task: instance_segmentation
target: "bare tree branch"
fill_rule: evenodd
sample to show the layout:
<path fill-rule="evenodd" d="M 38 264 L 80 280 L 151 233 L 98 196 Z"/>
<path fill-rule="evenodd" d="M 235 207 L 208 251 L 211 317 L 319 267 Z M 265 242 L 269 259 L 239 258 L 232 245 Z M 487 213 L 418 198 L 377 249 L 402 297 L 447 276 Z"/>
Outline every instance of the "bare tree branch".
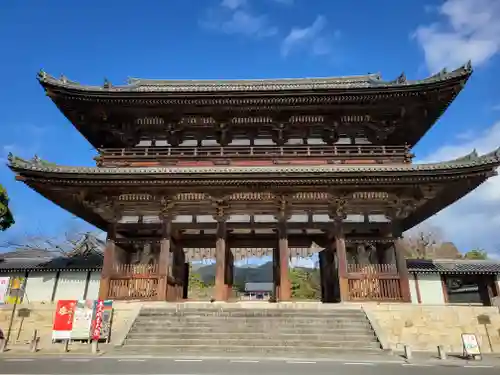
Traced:
<path fill-rule="evenodd" d="M 76 228 L 70 228 L 59 236 L 49 236 L 41 233 L 35 234 L 30 234 L 26 233 L 9 239 L 0 243 L 0 249 L 5 249 L 9 251 L 26 252 L 24 251 L 40 252 L 40 257 L 45 255 L 54 256 L 62 255 L 66 256 L 74 254 L 75 251 L 88 251 L 88 244 L 84 243 L 91 239 L 97 244 L 100 232 L 96 231 L 83 230 Z M 81 244 L 82 249 L 78 249 Z"/>

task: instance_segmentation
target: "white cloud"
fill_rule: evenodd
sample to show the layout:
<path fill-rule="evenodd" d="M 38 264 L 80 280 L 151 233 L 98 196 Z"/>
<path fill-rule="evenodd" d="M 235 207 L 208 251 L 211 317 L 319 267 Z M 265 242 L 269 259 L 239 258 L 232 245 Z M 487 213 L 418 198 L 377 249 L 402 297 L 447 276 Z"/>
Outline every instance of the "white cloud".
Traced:
<path fill-rule="evenodd" d="M 497 104 L 493 106 L 492 109 L 494 111 L 500 111 L 500 104 Z"/>
<path fill-rule="evenodd" d="M 291 30 L 282 42 L 281 51 L 282 56 L 287 57 L 293 50 L 300 49 L 307 49 L 314 55 L 320 56 L 329 54 L 331 51 L 331 46 L 327 37 L 325 34 L 327 23 L 325 16 L 318 15 L 312 24 L 304 28 L 296 27 L 292 28 Z M 338 32 L 333 36 L 338 37 Z"/>
<path fill-rule="evenodd" d="M 490 252 L 500 254 L 500 176 L 495 176 L 487 181 L 478 188 L 462 199 L 426 221 L 424 225 L 429 224 L 440 228 L 444 235 L 444 240 L 449 240 L 455 243 L 462 252 L 477 248 L 483 248 Z M 428 162 L 445 161 L 469 154 L 475 148 L 479 154 L 491 152 L 500 146 L 500 122 L 496 122 L 491 128 L 473 136 L 469 134 L 468 138 L 462 137 L 454 144 L 444 145 L 420 162 Z"/>
<path fill-rule="evenodd" d="M 234 10 L 241 7 L 246 5 L 248 1 L 244 0 L 224 0 L 221 2 L 221 6 L 229 9 Z"/>
<path fill-rule="evenodd" d="M 447 0 L 437 10 L 441 17 L 441 21 L 433 24 L 419 26 L 415 32 L 414 36 L 424 51 L 426 63 L 429 70 L 434 73 L 444 68 L 454 68 L 462 65 L 470 59 L 476 67 L 483 64 L 500 52 L 500 1 L 496 0 Z"/>
<path fill-rule="evenodd" d="M 239 34 L 251 37 L 267 37 L 276 35 L 278 31 L 277 27 L 272 24 L 266 14 L 260 14 L 256 13 L 250 8 L 250 4 L 245 0 L 223 0 L 217 7 L 209 9 L 208 13 L 201 23 L 205 27 L 214 30 L 220 31 L 229 34 Z"/>

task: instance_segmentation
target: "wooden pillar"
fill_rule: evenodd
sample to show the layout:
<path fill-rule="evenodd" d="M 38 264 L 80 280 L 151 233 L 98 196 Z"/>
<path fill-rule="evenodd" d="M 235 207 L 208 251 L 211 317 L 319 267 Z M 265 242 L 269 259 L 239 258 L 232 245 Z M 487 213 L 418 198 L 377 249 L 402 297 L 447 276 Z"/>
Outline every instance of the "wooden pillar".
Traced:
<path fill-rule="evenodd" d="M 283 218 L 278 224 L 279 244 L 279 264 L 280 286 L 280 291 L 279 295 L 280 301 L 291 301 L 291 284 L 289 278 L 289 253 L 288 240 L 286 226 L 286 222 Z"/>
<path fill-rule="evenodd" d="M 190 263 L 188 262 L 187 261 L 184 265 L 184 271 L 183 290 L 183 294 L 182 298 L 185 300 L 189 298 L 189 288 L 190 268 Z"/>
<path fill-rule="evenodd" d="M 115 250 L 116 228 L 116 222 L 112 222 L 109 226 L 105 249 L 104 254 L 103 265 L 101 275 L 101 279 L 99 287 L 99 299 L 104 300 L 108 299 L 109 295 L 109 291 L 111 279 L 113 273 L 113 269 L 115 264 Z"/>
<path fill-rule="evenodd" d="M 399 239 L 394 242 L 394 249 L 395 253 L 396 261 L 400 282 L 400 287 L 402 298 L 404 302 L 411 302 L 411 299 L 409 283 L 409 274 L 406 261 L 404 254 L 404 246 L 401 239 Z"/>
<path fill-rule="evenodd" d="M 162 218 L 162 237 L 160 241 L 159 270 L 158 268 L 159 276 L 159 280 L 157 300 L 161 301 L 166 301 L 168 293 L 168 284 L 169 268 L 171 245 L 171 218 L 166 216 Z"/>
<path fill-rule="evenodd" d="M 225 281 L 226 257 L 226 223 L 223 218 L 219 218 L 217 223 L 216 246 L 216 265 L 215 286 L 215 290 L 214 297 L 216 301 L 226 301 L 227 293 Z"/>
<path fill-rule="evenodd" d="M 185 256 L 184 249 L 179 245 L 176 249 L 176 256 L 177 254 L 176 263 L 177 270 L 176 295 L 176 300 L 182 300 L 184 294 L 185 270 Z"/>
<path fill-rule="evenodd" d="M 272 259 L 273 265 L 273 296 L 276 302 L 279 298 L 279 293 L 280 277 L 279 256 L 279 251 L 278 247 L 274 247 L 276 248 L 273 248 L 273 255 Z"/>
<path fill-rule="evenodd" d="M 229 300 L 232 296 L 234 276 L 234 257 L 230 248 L 226 246 L 225 259 L 225 277 L 226 295 L 225 300 Z"/>
<path fill-rule="evenodd" d="M 335 240 L 335 245 L 338 264 L 338 274 L 340 294 L 340 300 L 343 302 L 349 300 L 349 287 L 348 282 L 347 261 L 347 257 L 345 241 L 345 237 L 342 226 L 342 220 L 335 220 L 334 226 Z"/>

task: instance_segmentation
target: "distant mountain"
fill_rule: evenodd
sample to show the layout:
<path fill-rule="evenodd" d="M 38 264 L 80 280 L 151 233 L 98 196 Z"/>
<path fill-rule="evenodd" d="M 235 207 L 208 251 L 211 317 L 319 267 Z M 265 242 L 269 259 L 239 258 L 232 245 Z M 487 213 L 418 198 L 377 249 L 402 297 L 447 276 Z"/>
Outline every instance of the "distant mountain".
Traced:
<path fill-rule="evenodd" d="M 251 267 L 235 267 L 234 272 L 234 278 L 233 285 L 238 286 L 244 286 L 245 283 L 250 282 L 273 282 L 273 275 L 272 262 L 268 262 L 259 266 Z M 216 268 L 215 263 L 210 265 L 202 266 L 192 271 L 199 274 L 204 283 L 209 284 L 214 284 Z M 310 269 L 304 268 L 306 270 L 310 271 Z"/>
<path fill-rule="evenodd" d="M 243 285 L 247 282 L 273 282 L 272 261 L 255 267 L 235 267 L 234 272 L 234 285 Z M 210 265 L 202 266 L 192 271 L 199 274 L 204 283 L 209 284 L 213 284 L 215 279 L 216 267 L 215 263 Z"/>

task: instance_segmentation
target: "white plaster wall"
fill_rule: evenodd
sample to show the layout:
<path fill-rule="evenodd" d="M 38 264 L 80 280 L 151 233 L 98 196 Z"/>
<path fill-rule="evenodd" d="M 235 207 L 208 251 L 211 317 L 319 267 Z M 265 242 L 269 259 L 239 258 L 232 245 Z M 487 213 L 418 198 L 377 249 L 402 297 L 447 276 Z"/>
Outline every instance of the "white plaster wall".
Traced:
<path fill-rule="evenodd" d="M 98 298 L 100 281 L 101 279 L 101 273 L 100 271 L 96 271 L 91 273 L 89 282 L 88 287 L 86 299 L 94 299 L 94 300 Z"/>
<path fill-rule="evenodd" d="M 439 274 L 418 274 L 417 276 L 419 288 L 422 304 L 442 305 L 446 303 L 445 302 L 443 291 L 441 278 Z"/>
<path fill-rule="evenodd" d="M 87 272 L 82 272 L 78 271 L 74 272 L 68 271 L 61 271 L 60 274 L 57 286 L 55 300 L 64 300 L 83 299 L 86 284 Z"/>
<path fill-rule="evenodd" d="M 25 298 L 30 302 L 51 302 L 52 297 L 56 278 L 56 272 L 29 272 L 26 284 Z"/>
<path fill-rule="evenodd" d="M 414 278 L 413 275 L 410 275 L 409 281 L 409 285 L 411 298 L 411 302 L 415 304 L 418 304 L 418 296 L 416 287 L 416 283 Z"/>
<path fill-rule="evenodd" d="M 500 291 L 500 275 L 497 275 L 497 282 L 498 288 L 496 289 Z"/>

